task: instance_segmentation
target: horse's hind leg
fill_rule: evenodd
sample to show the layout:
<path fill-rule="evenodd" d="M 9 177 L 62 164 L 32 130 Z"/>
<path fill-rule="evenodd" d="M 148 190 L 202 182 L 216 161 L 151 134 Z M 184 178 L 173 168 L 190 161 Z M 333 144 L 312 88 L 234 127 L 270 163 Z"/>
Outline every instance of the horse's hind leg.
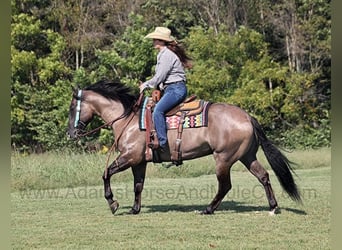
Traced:
<path fill-rule="evenodd" d="M 254 176 L 256 176 L 259 181 L 264 187 L 269 204 L 270 208 L 270 214 L 274 214 L 278 206 L 271 185 L 268 173 L 256 158 L 257 157 L 253 157 L 250 159 L 242 159 L 241 161 Z"/>
<path fill-rule="evenodd" d="M 218 182 L 218 190 L 216 195 L 212 201 L 207 208 L 203 211 L 202 210 L 202 214 L 213 214 L 214 212 L 221 203 L 221 202 L 224 197 L 232 187 L 231 183 L 230 174 L 230 164 L 229 166 L 226 162 L 224 163 L 219 163 L 217 159 L 216 160 L 216 174 Z"/>
<path fill-rule="evenodd" d="M 132 167 L 132 170 L 134 178 L 134 189 L 135 197 L 133 206 L 131 210 L 130 211 L 131 214 L 137 214 L 140 212 L 141 206 L 141 194 L 143 189 L 146 171 L 146 162 L 142 163 L 142 164 Z"/>

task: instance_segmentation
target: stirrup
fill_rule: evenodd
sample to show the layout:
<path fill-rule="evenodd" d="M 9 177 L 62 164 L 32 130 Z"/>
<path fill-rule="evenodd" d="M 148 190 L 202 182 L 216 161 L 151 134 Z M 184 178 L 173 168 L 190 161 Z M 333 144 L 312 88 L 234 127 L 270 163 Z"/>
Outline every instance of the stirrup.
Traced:
<path fill-rule="evenodd" d="M 169 163 L 162 163 L 162 166 L 165 168 L 169 168 L 173 166 L 179 167 L 179 166 L 183 164 L 183 162 L 181 161 L 173 161 Z"/>
<path fill-rule="evenodd" d="M 155 140 L 153 141 L 149 143 L 148 142 L 148 147 L 152 149 L 153 150 L 157 150 L 159 148 L 159 144 L 157 140 L 157 143 Z"/>

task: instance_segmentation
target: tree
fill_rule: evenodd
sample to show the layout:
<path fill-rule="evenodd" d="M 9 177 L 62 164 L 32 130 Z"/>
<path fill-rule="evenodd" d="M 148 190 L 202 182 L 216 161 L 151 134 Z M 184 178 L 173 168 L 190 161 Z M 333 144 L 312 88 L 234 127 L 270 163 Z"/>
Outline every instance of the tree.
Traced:
<path fill-rule="evenodd" d="M 49 131 L 41 130 L 42 126 L 51 127 L 46 124 L 54 124 L 58 129 L 60 137 L 62 133 L 64 138 L 64 131 L 60 131 L 60 124 L 56 123 L 54 111 L 59 107 L 54 105 L 54 97 L 52 97 L 54 88 L 49 88 L 59 79 L 64 79 L 68 78 L 70 74 L 69 70 L 60 59 L 62 52 L 65 47 L 65 43 L 63 39 L 59 34 L 49 30 L 45 30 L 41 28 L 41 22 L 34 17 L 26 14 L 13 15 L 11 35 L 12 41 L 11 53 L 12 73 L 11 100 L 11 120 L 12 144 L 19 148 L 33 147 L 40 148 L 42 144 L 41 138 L 49 136 Z M 60 98 L 60 96 L 55 97 Z"/>
<path fill-rule="evenodd" d="M 12 70 L 11 101 L 12 143 L 21 148 L 28 147 L 46 150 L 67 145 L 64 135 L 71 85 L 86 86 L 102 78 L 116 78 L 138 90 L 137 82 L 152 76 L 156 53 L 149 40 L 142 38 L 157 26 L 168 26 L 178 41 L 189 51 L 195 66 L 187 72 L 189 92 L 197 94 L 200 98 L 237 104 L 257 116 L 267 129 L 284 143 L 289 141 L 304 145 L 318 145 L 317 141 L 323 141 L 324 146 L 330 143 L 330 99 L 331 79 L 330 75 L 331 61 L 330 53 L 331 29 L 330 1 L 318 0 L 265 1 L 219 0 L 209 1 L 179 0 L 173 1 L 159 0 L 109 0 L 105 1 L 75 0 L 11 0 L 12 12 L 12 40 L 11 53 Z M 97 140 L 111 142 L 104 129 Z"/>
<path fill-rule="evenodd" d="M 151 41 L 143 38 L 148 32 L 148 31 L 144 24 L 142 16 L 131 14 L 130 17 L 130 25 L 127 27 L 120 40 L 115 41 L 110 49 L 96 50 L 97 61 L 93 66 L 91 73 L 93 80 L 96 80 L 103 77 L 115 79 L 120 79 L 121 81 L 136 87 L 140 79 L 143 81 L 152 74 L 152 68 L 155 63 L 155 52 L 153 49 Z"/>
<path fill-rule="evenodd" d="M 248 60 L 254 60 L 258 61 L 267 51 L 267 46 L 263 41 L 261 35 L 254 31 L 250 30 L 245 27 L 241 27 L 234 35 L 224 32 L 226 27 L 222 25 L 221 30 L 217 35 L 215 30 L 210 28 L 206 30 L 201 27 L 196 27 L 191 31 L 188 39 L 185 40 L 194 62 L 194 68 L 188 74 L 188 82 L 189 90 L 204 98 L 209 98 L 214 101 L 230 102 L 230 97 L 238 86 L 236 84 L 242 68 Z"/>

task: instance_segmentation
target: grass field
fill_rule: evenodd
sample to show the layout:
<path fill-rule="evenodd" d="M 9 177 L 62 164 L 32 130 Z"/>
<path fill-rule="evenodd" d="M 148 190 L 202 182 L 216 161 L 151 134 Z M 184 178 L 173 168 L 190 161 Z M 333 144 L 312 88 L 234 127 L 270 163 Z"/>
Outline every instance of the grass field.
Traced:
<path fill-rule="evenodd" d="M 112 187 L 120 205 L 116 215 L 112 215 L 104 198 L 101 178 L 102 168 L 92 166 L 95 161 L 99 165 L 99 157 L 105 163 L 102 156 L 82 156 L 58 157 L 51 155 L 29 156 L 25 157 L 14 155 L 12 159 L 11 228 L 13 249 L 28 249 L 32 248 L 45 249 L 331 249 L 330 238 L 331 208 L 331 169 L 329 148 L 316 151 L 304 152 L 293 152 L 290 158 L 299 164 L 296 179 L 303 197 L 303 205 L 297 204 L 288 198 L 282 190 L 273 172 L 269 171 L 271 180 L 280 208 L 280 213 L 274 216 L 268 216 L 268 206 L 264 191 L 256 179 L 239 165 L 232 172 L 233 187 L 213 216 L 203 216 L 195 212 L 205 208 L 216 192 L 216 177 L 206 165 L 211 164 L 210 159 L 205 158 L 200 161 L 191 161 L 180 168 L 166 169 L 151 165 L 148 171 L 143 197 L 141 214 L 135 216 L 126 214 L 133 202 L 131 171 L 112 177 Z M 74 168 L 79 169 L 83 167 L 85 173 L 79 174 Z M 67 174 L 76 175 L 70 179 Z M 96 170 L 88 170 L 88 165 Z"/>

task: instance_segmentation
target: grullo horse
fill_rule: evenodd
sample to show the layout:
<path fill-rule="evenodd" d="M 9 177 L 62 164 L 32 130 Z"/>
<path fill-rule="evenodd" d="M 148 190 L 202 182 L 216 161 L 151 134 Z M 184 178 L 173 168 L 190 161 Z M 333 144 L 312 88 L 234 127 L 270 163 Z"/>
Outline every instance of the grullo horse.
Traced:
<path fill-rule="evenodd" d="M 212 103 L 208 110 L 208 123 L 207 127 L 184 129 L 182 136 L 181 154 L 183 160 L 189 160 L 212 154 L 216 164 L 215 168 L 218 185 L 218 190 L 212 201 L 201 213 L 206 214 L 213 214 L 225 196 L 232 187 L 230 175 L 230 170 L 233 164 L 238 161 L 242 162 L 245 166 L 259 181 L 264 187 L 270 208 L 270 213 L 274 213 L 278 205 L 272 189 L 268 173 L 257 159 L 256 154 L 260 145 L 282 187 L 293 200 L 301 202 L 301 197 L 291 173 L 291 163 L 287 158 L 266 136 L 257 120 L 239 107 L 223 103 Z M 83 89 L 74 89 L 69 112 L 68 134 L 70 138 L 77 138 L 96 114 L 107 124 L 111 127 L 115 136 L 115 145 L 120 154 L 108 167 L 103 175 L 104 187 L 104 195 L 113 214 L 117 211 L 119 204 L 115 199 L 111 189 L 110 180 L 111 176 L 131 167 L 134 178 L 134 187 L 135 199 L 130 213 L 135 214 L 139 213 L 141 208 L 141 195 L 144 185 L 147 162 L 145 158 L 146 141 L 145 132 L 139 128 L 139 117 L 140 109 L 134 108 L 138 97 L 132 93 L 132 89 L 120 83 L 113 82 L 109 80 L 101 80 Z M 169 147 L 173 149 L 177 136 L 177 130 L 168 130 Z M 170 152 L 164 152 L 160 157 L 163 162 L 171 161 Z"/>

